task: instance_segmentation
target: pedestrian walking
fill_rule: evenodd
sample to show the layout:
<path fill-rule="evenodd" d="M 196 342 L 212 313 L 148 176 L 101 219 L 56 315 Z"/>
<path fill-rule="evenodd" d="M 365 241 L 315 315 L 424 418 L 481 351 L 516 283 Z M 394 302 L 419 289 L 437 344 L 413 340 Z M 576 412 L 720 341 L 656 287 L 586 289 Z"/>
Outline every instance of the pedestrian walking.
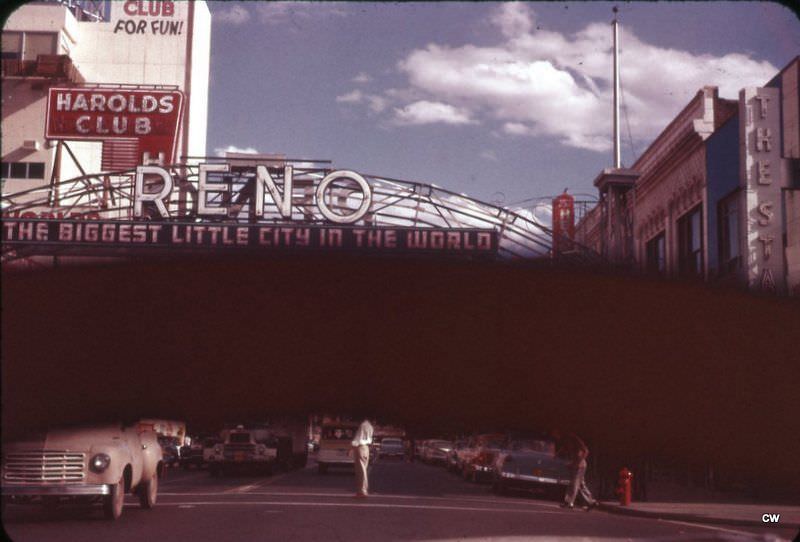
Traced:
<path fill-rule="evenodd" d="M 352 448 L 351 452 L 354 458 L 354 465 L 356 480 L 356 497 L 363 498 L 368 496 L 368 471 L 370 452 L 370 446 L 373 441 L 373 427 L 368 419 L 364 419 L 356 432 L 352 441 Z"/>
<path fill-rule="evenodd" d="M 554 431 L 553 435 L 556 441 L 558 455 L 569 458 L 571 462 L 572 476 L 571 483 L 565 494 L 564 501 L 561 506 L 572 509 L 578 496 L 582 498 L 585 503 L 583 509 L 588 511 L 597 506 L 597 501 L 594 499 L 585 482 L 585 474 L 587 466 L 586 458 L 588 457 L 589 451 L 586 445 L 577 435 L 571 434 L 563 436 L 558 431 Z"/>

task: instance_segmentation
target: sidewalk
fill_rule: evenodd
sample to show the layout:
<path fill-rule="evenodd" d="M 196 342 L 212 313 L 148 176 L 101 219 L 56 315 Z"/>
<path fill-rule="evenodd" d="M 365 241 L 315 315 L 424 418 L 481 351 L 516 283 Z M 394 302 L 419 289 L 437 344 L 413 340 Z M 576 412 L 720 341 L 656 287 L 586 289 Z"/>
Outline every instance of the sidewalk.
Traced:
<path fill-rule="evenodd" d="M 771 525 L 783 528 L 800 528 L 800 506 L 775 505 L 763 504 L 711 503 L 695 502 L 691 503 L 669 502 L 634 502 L 627 506 L 621 506 L 617 501 L 604 501 L 599 503 L 599 509 L 612 513 L 634 516 L 683 521 L 744 526 L 757 526 L 761 527 L 771 524 L 763 521 L 764 514 L 781 514 L 778 522 Z"/>

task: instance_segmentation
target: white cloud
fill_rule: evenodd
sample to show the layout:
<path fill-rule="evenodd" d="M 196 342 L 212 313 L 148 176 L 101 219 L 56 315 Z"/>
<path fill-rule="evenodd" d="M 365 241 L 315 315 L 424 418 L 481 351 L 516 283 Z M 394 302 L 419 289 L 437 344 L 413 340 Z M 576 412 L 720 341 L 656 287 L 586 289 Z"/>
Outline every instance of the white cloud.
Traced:
<path fill-rule="evenodd" d="M 225 156 L 226 153 L 232 153 L 255 154 L 259 154 L 259 151 L 251 147 L 241 148 L 237 147 L 233 145 L 229 145 L 226 147 L 221 147 L 215 148 L 215 151 L 218 156 Z"/>
<path fill-rule="evenodd" d="M 524 124 L 516 122 L 507 122 L 503 124 L 502 129 L 504 133 L 511 135 L 533 135 L 533 130 L 529 127 Z"/>
<path fill-rule="evenodd" d="M 390 104 L 394 123 L 410 125 L 443 122 L 454 124 L 487 123 L 493 132 L 516 136 L 550 137 L 567 146 L 603 152 L 611 148 L 612 58 L 611 32 L 608 23 L 592 23 L 573 35 L 535 28 L 535 13 L 527 3 L 504 3 L 497 7 L 489 21 L 500 30 L 499 42 L 487 46 L 465 45 L 457 47 L 435 44 L 414 50 L 399 62 L 397 68 L 409 78 L 407 88 L 384 90 L 385 110 Z M 621 32 L 621 79 L 623 87 L 624 127 L 629 124 L 633 137 L 640 142 L 648 142 L 659 133 L 704 85 L 717 85 L 723 97 L 736 98 L 741 87 L 764 84 L 778 70 L 769 63 L 756 60 L 745 54 L 704 55 L 648 44 L 623 25 Z"/>
<path fill-rule="evenodd" d="M 244 7 L 238 4 L 232 4 L 213 13 L 213 20 L 224 23 L 236 25 L 240 25 L 250 20 L 251 16 L 250 12 Z"/>
<path fill-rule="evenodd" d="M 364 84 L 369 82 L 372 81 L 372 77 L 371 77 L 367 74 L 365 72 L 361 72 L 354 77 L 353 77 L 352 81 L 359 84 Z"/>
<path fill-rule="evenodd" d="M 379 113 L 385 110 L 388 106 L 389 102 L 386 98 L 376 95 L 368 95 L 366 98 L 368 102 L 368 106 L 373 113 Z"/>
<path fill-rule="evenodd" d="M 534 23 L 531 12 L 523 3 L 517 2 L 503 3 L 491 18 L 491 22 L 497 26 L 506 37 L 510 38 L 529 33 Z"/>
<path fill-rule="evenodd" d="M 497 162 L 498 160 L 496 153 L 492 150 L 489 149 L 485 150 L 480 153 L 480 157 L 481 157 L 487 160 Z"/>
<path fill-rule="evenodd" d="M 362 101 L 363 97 L 363 94 L 360 90 L 356 89 L 350 92 L 336 97 L 336 102 L 341 103 L 358 103 Z"/>
<path fill-rule="evenodd" d="M 270 2 L 254 2 L 260 21 L 266 24 L 280 24 L 291 23 L 298 24 L 313 18 L 319 19 L 336 16 L 347 16 L 346 2 L 304 2 L 280 1 Z"/>
<path fill-rule="evenodd" d="M 440 123 L 451 124 L 468 124 L 476 122 L 470 118 L 469 113 L 447 104 L 439 102 L 432 102 L 423 100 L 415 102 L 404 107 L 394 109 L 394 123 L 400 125 L 414 125 Z"/>

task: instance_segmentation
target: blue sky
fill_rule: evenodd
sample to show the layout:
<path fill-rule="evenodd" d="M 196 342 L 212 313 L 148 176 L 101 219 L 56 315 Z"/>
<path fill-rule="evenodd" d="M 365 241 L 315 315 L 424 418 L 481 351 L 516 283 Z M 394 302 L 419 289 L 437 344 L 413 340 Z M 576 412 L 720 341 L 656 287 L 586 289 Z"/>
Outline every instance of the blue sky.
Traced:
<path fill-rule="evenodd" d="M 370 174 L 431 183 L 484 200 L 510 205 L 528 198 L 559 193 L 568 186 L 573 193 L 595 193 L 591 183 L 601 168 L 611 166 L 611 2 L 448 3 L 288 2 L 210 2 L 212 30 L 208 152 L 215 155 L 227 150 L 285 154 L 293 158 L 331 159 L 335 166 Z M 762 85 L 800 52 L 800 23 L 794 13 L 778 3 L 759 2 L 619 2 L 621 29 L 621 78 L 623 87 L 622 162 L 628 166 L 703 85 L 718 85 L 723 98 L 736 98 L 741 87 Z"/>

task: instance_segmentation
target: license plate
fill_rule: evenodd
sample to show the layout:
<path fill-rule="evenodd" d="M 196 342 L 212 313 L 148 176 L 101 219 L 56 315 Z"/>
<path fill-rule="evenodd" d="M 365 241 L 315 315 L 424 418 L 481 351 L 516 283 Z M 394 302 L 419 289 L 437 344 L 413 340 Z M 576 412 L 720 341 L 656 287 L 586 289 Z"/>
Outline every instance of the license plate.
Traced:
<path fill-rule="evenodd" d="M 535 476 L 541 476 L 542 472 L 542 470 L 540 469 L 533 469 L 532 474 Z"/>
<path fill-rule="evenodd" d="M 244 461 L 245 459 L 245 454 L 240 452 L 234 454 L 234 461 Z"/>

